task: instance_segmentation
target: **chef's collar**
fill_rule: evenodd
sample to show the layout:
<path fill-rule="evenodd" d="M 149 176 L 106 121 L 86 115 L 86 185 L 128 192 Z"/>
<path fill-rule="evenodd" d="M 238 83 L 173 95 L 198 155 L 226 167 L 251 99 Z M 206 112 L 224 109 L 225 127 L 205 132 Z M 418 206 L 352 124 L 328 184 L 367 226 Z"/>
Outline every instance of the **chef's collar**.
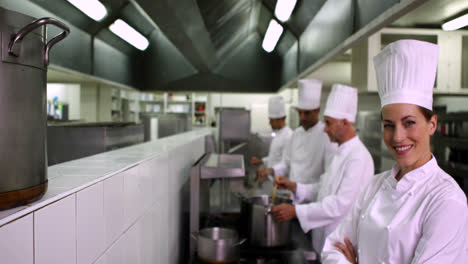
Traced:
<path fill-rule="evenodd" d="M 277 134 L 281 134 L 280 133 L 284 132 L 287 127 L 287 125 L 284 126 L 280 129 L 276 130 L 272 130 Z"/>
<path fill-rule="evenodd" d="M 315 125 L 306 130 L 305 130 L 303 126 L 301 124 L 300 128 L 306 132 L 310 132 L 309 133 L 313 132 L 318 129 L 323 129 L 323 126 L 322 128 L 318 128 L 322 126 L 318 125 L 321 124 L 321 123 L 320 119 Z"/>
<path fill-rule="evenodd" d="M 431 159 L 422 166 L 407 173 L 397 182 L 395 178 L 399 171 L 400 171 L 400 167 L 396 163 L 393 167 L 391 173 L 391 177 L 388 179 L 391 186 L 394 189 L 398 192 L 404 193 L 420 184 L 437 170 L 433 170 L 438 167 L 437 162 L 433 155 L 431 153 Z"/>
<path fill-rule="evenodd" d="M 338 152 L 342 152 L 356 144 L 359 140 L 358 136 L 357 135 L 347 141 L 343 143 L 338 146 Z"/>

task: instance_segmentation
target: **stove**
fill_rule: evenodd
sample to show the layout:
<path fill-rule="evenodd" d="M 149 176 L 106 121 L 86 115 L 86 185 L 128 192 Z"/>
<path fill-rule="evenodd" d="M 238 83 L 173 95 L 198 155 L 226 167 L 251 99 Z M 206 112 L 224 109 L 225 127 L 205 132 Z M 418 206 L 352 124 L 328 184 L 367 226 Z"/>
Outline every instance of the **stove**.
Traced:
<path fill-rule="evenodd" d="M 300 264 L 318 264 L 319 262 L 315 260 L 316 258 L 315 252 L 311 251 L 303 251 L 305 249 L 297 248 L 292 244 L 282 247 L 264 248 L 255 246 L 247 244 L 242 245 L 240 249 L 240 259 L 234 263 L 241 264 Z M 201 261 L 196 257 L 193 264 L 202 264 L 205 263 Z M 305 256 L 309 259 L 312 260 L 307 260 Z"/>
<path fill-rule="evenodd" d="M 298 264 L 316 264 L 321 263 L 315 259 L 317 259 L 316 254 L 311 248 L 311 241 L 304 241 L 303 238 L 308 237 L 302 231 L 297 220 L 293 220 L 291 224 L 292 229 L 291 232 L 292 239 L 287 245 L 279 247 L 260 247 L 252 245 L 247 242 L 240 246 L 240 259 L 234 264 L 287 264 L 291 263 Z M 201 222 L 206 226 L 220 226 L 237 229 L 241 237 L 248 237 L 248 235 L 241 231 L 246 229 L 242 227 L 239 213 L 224 213 L 222 214 L 216 214 L 204 215 Z M 204 262 L 200 261 L 196 255 L 191 264 L 204 264 Z"/>

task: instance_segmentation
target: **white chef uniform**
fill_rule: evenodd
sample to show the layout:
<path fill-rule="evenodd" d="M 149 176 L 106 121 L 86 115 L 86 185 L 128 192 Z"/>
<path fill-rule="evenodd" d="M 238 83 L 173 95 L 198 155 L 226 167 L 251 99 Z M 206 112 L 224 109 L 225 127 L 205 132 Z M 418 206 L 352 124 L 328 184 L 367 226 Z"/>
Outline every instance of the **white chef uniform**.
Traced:
<path fill-rule="evenodd" d="M 267 168 L 270 168 L 282 161 L 283 154 L 286 145 L 289 141 L 292 135 L 293 131 L 287 126 L 285 126 L 279 130 L 275 130 L 274 133 L 275 135 L 270 145 L 269 152 L 267 157 L 262 158 L 263 163 L 265 164 Z M 269 118 L 278 119 L 286 116 L 285 105 L 284 100 L 282 96 L 273 96 L 269 98 L 268 111 Z"/>
<path fill-rule="evenodd" d="M 423 166 L 407 173 L 398 183 L 394 178 L 400 170 L 396 164 L 393 169 L 375 176 L 367 188 L 356 202 L 350 214 L 326 240 L 322 254 L 322 263 L 349 263 L 341 252 L 336 249 L 333 243 L 337 241 L 343 243 L 344 236 L 349 238 L 354 247 L 360 264 L 390 263 L 395 264 L 424 263 L 458 263 L 463 264 L 468 263 L 468 214 L 466 197 L 452 177 L 440 169 L 435 159 L 433 158 Z"/>
<path fill-rule="evenodd" d="M 298 127 L 294 132 L 289 143 L 287 146 L 281 163 L 277 164 L 273 167 L 276 176 L 289 176 L 290 180 L 301 183 L 315 183 L 319 181 L 319 177 L 324 172 L 326 164 L 330 159 L 337 148 L 337 144 L 331 143 L 327 135 L 323 130 L 325 125 L 319 121 L 316 125 L 310 128 L 306 131 L 302 126 Z M 299 103 L 297 107 L 303 110 L 312 110 L 320 107 L 321 85 L 323 84 L 319 81 L 310 79 L 298 80 Z"/>
<path fill-rule="evenodd" d="M 290 140 L 293 133 L 292 129 L 287 126 L 285 126 L 279 130 L 274 131 L 275 135 L 270 146 L 268 156 L 263 158 L 262 160 L 266 167 L 270 168 L 279 163 L 282 161 L 283 154 L 285 149 L 286 149 L 286 146 Z"/>
<path fill-rule="evenodd" d="M 344 256 L 332 243 L 342 242 L 345 237 L 349 238 L 355 250 L 360 264 L 375 263 L 392 263 L 396 264 L 417 263 L 468 263 L 468 212 L 466 196 L 452 177 L 440 169 L 434 157 L 425 164 L 407 173 L 397 182 L 395 178 L 400 169 L 396 164 L 392 170 L 376 175 L 354 205 L 352 211 L 326 240 L 322 254 L 322 263 L 349 263 Z M 389 45 L 374 58 L 380 99 L 382 107 L 388 104 L 407 103 L 421 106 L 432 110 L 432 93 L 438 57 L 438 46 L 430 43 L 412 40 L 400 40 Z"/>
<path fill-rule="evenodd" d="M 338 145 L 331 143 L 327 135 L 323 132 L 324 128 L 324 125 L 320 120 L 316 125 L 305 131 L 302 126 L 297 128 L 292 135 L 289 144 L 287 144 L 282 161 L 274 166 L 273 167 L 276 176 L 284 176 L 289 175 L 289 179 L 295 182 L 308 184 L 318 182 L 321 174 L 325 171 L 325 167 L 335 152 Z"/>
<path fill-rule="evenodd" d="M 351 209 L 354 202 L 358 196 L 370 181 L 374 173 L 374 165 L 372 157 L 367 149 L 357 136 L 356 136 L 338 146 L 338 150 L 322 175 L 319 183 L 306 185 L 302 184 L 298 184 L 296 194 L 292 196 L 295 203 L 301 203 L 309 201 L 315 201 L 312 203 L 295 205 L 297 218 L 305 234 L 312 229 L 312 241 L 313 247 L 317 252 L 321 252 L 325 239 L 336 227 L 339 223 L 348 213 Z M 328 99 L 326 109 L 324 115 L 339 119 L 346 119 L 350 122 L 354 123 L 357 110 L 357 89 L 342 85 L 334 85 Z"/>

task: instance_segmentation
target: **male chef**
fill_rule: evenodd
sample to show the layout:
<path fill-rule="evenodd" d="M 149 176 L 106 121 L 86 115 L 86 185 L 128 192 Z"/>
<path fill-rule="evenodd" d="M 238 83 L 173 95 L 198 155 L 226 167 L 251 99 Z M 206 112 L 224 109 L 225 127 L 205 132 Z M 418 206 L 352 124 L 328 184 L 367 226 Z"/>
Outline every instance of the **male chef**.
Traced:
<path fill-rule="evenodd" d="M 263 164 L 267 168 L 272 167 L 277 164 L 281 162 L 283 155 L 284 150 L 287 143 L 290 139 L 293 132 L 286 124 L 286 113 L 284 100 L 282 96 L 273 96 L 269 98 L 268 108 L 269 122 L 271 127 L 274 132 L 274 136 L 270 146 L 268 156 L 261 159 L 256 157 L 252 157 L 251 162 L 252 165 L 258 165 Z"/>
<path fill-rule="evenodd" d="M 320 176 L 325 170 L 326 163 L 330 160 L 337 147 L 336 143 L 331 143 L 327 135 L 324 131 L 324 124 L 319 121 L 321 91 L 322 87 L 322 82 L 317 80 L 309 79 L 303 79 L 298 81 L 298 96 L 299 94 L 297 109 L 300 119 L 301 126 L 295 130 L 286 148 L 281 162 L 270 167 L 258 171 L 257 176 L 263 179 L 268 175 L 279 176 L 288 176 L 291 181 L 307 184 L 318 182 Z"/>
<path fill-rule="evenodd" d="M 345 85 L 335 84 L 328 98 L 324 115 L 325 125 L 324 130 L 328 135 L 331 141 L 338 143 L 339 147 L 325 171 L 321 176 L 319 182 L 310 184 L 297 183 L 284 177 L 275 177 L 275 183 L 281 189 L 287 189 L 291 191 L 295 205 L 282 204 L 273 208 L 272 213 L 277 221 L 286 221 L 294 218 L 298 219 L 302 229 L 305 233 L 312 229 L 312 246 L 317 253 L 321 253 L 326 236 L 331 233 L 348 213 L 359 194 L 370 181 L 375 172 L 372 158 L 369 152 L 356 134 L 354 124 L 357 111 L 357 89 Z M 313 203 L 303 203 L 310 201 Z"/>

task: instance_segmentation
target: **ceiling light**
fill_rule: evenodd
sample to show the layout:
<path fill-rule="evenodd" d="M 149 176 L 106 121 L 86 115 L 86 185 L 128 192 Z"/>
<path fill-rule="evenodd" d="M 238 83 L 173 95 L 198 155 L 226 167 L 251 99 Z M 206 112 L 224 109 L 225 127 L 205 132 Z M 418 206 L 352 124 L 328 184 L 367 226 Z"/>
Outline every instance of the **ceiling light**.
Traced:
<path fill-rule="evenodd" d="M 297 0 L 278 0 L 275 9 L 275 16 L 282 22 L 284 22 L 288 20 L 289 19 L 296 4 Z"/>
<path fill-rule="evenodd" d="M 97 0 L 68 0 L 68 2 L 69 2 L 81 11 L 96 21 L 100 21 L 101 20 L 107 15 L 107 11 L 105 7 L 102 3 Z"/>
<path fill-rule="evenodd" d="M 262 45 L 263 49 L 267 52 L 269 52 L 273 51 L 283 31 L 283 27 L 275 20 L 273 18 L 270 22 L 265 35 Z"/>
<path fill-rule="evenodd" d="M 148 47 L 149 43 L 149 41 L 141 34 L 122 20 L 121 19 L 117 19 L 114 23 L 109 26 L 109 28 L 112 32 L 120 37 L 138 49 L 143 51 L 144 50 Z"/>
<path fill-rule="evenodd" d="M 462 16 L 445 23 L 442 25 L 442 29 L 446 31 L 456 30 L 460 28 L 464 27 L 468 25 L 468 14 L 466 14 Z"/>

